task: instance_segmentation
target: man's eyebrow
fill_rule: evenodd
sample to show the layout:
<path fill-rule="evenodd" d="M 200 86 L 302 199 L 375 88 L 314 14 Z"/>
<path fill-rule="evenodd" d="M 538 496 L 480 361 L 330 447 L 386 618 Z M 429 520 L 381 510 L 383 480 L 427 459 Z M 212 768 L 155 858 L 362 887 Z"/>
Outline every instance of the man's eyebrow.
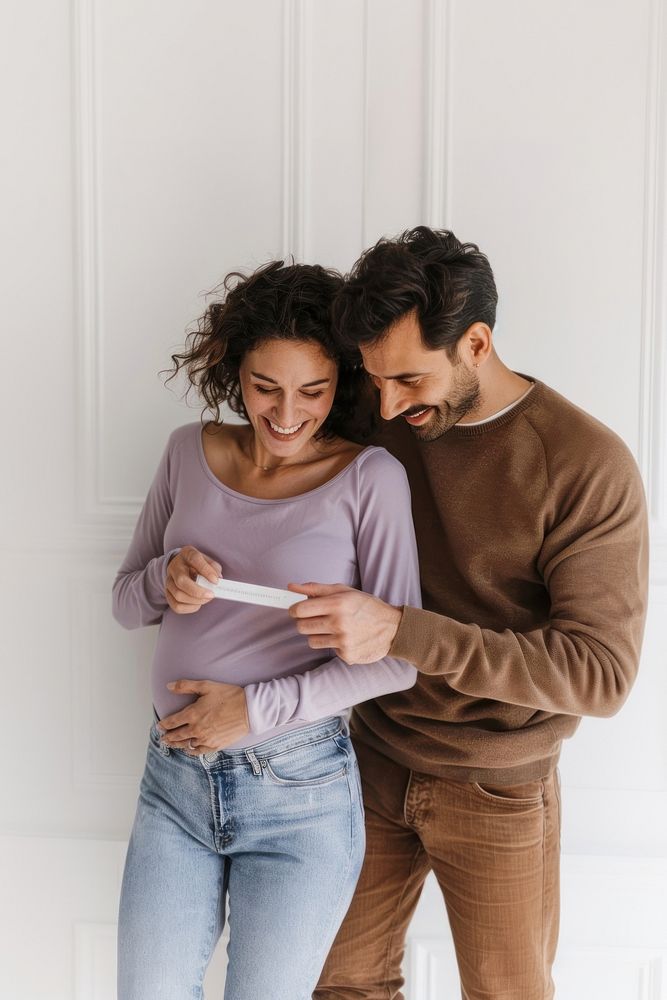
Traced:
<path fill-rule="evenodd" d="M 314 386 L 328 383 L 332 380 L 329 378 L 324 378 L 303 384 L 301 388 L 313 387 Z M 257 372 L 251 370 L 251 375 L 257 378 L 271 383 L 277 386 L 276 380 Z"/>
<path fill-rule="evenodd" d="M 380 376 L 385 380 L 405 380 L 424 376 L 430 374 L 429 372 L 406 372 L 394 375 Z M 379 377 L 370 372 L 367 368 L 367 374 L 373 377 Z"/>

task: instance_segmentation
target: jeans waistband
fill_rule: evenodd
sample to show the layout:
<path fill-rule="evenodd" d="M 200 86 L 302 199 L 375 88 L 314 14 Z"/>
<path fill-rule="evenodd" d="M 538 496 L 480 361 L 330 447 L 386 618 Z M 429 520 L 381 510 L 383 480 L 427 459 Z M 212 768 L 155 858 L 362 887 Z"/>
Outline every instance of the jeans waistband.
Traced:
<path fill-rule="evenodd" d="M 246 747 L 235 749 L 222 749 L 203 755 L 208 761 L 225 760 L 231 763 L 248 763 L 248 751 L 260 758 L 267 757 L 306 745 L 313 744 L 341 733 L 347 736 L 348 730 L 347 723 L 344 717 L 333 716 L 309 725 L 280 734 Z M 153 727 L 156 732 L 159 718 L 153 706 L 154 719 Z"/>

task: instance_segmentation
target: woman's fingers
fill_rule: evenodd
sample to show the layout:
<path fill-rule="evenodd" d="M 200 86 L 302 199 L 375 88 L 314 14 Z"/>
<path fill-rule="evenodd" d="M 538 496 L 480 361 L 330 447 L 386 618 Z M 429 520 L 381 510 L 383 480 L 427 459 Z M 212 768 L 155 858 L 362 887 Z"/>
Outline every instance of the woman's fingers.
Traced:
<path fill-rule="evenodd" d="M 212 592 L 189 581 L 195 589 L 196 593 L 192 593 L 185 589 L 176 581 L 168 578 L 165 587 L 166 595 L 170 597 L 174 603 L 197 610 L 203 604 L 214 598 L 214 596 Z"/>
<path fill-rule="evenodd" d="M 165 587 L 165 595 L 172 610 L 184 614 L 196 612 L 201 606 L 214 598 L 213 592 L 195 582 L 197 574 L 203 575 L 212 583 L 217 582 L 220 576 L 219 563 L 207 557 L 193 546 L 186 546 L 169 562 Z"/>
<path fill-rule="evenodd" d="M 161 736 L 162 742 L 170 748 L 177 748 L 185 751 L 194 756 L 196 756 L 206 753 L 214 752 L 216 748 L 210 746 L 205 743 L 200 742 L 189 726 L 183 726 Z"/>
<path fill-rule="evenodd" d="M 220 576 L 221 570 L 216 569 L 220 564 L 207 557 L 193 546 L 186 546 L 180 553 L 193 571 L 195 576 L 199 573 L 212 583 L 217 583 Z M 199 590 L 204 589 L 198 587 Z"/>
<path fill-rule="evenodd" d="M 183 560 L 177 563 L 175 558 L 170 565 L 167 576 L 167 582 L 171 583 L 172 589 L 183 603 L 196 601 L 200 602 L 213 596 L 212 591 L 196 583 L 194 577 L 198 572 Z"/>

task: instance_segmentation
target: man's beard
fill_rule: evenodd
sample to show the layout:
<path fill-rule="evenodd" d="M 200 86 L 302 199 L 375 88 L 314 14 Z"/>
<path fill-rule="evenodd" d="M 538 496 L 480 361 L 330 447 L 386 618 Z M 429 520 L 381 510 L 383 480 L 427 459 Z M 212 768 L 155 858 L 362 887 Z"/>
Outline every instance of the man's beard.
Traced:
<path fill-rule="evenodd" d="M 409 425 L 412 432 L 420 441 L 433 441 L 440 437 L 465 416 L 477 408 L 481 400 L 481 393 L 479 380 L 475 373 L 469 371 L 461 364 L 461 375 L 455 379 L 450 397 L 439 404 L 428 404 L 411 407 L 408 413 L 416 413 L 430 405 L 433 409 L 430 419 L 422 426 Z"/>

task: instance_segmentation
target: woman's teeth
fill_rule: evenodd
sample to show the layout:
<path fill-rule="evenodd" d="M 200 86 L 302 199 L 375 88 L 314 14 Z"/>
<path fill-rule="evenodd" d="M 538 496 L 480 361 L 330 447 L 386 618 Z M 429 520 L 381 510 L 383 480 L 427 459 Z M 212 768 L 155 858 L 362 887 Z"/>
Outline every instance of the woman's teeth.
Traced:
<path fill-rule="evenodd" d="M 270 421 L 268 421 L 273 431 L 280 434 L 286 435 L 290 435 L 296 433 L 300 429 L 303 424 L 303 422 L 288 428 L 284 428 Z"/>

